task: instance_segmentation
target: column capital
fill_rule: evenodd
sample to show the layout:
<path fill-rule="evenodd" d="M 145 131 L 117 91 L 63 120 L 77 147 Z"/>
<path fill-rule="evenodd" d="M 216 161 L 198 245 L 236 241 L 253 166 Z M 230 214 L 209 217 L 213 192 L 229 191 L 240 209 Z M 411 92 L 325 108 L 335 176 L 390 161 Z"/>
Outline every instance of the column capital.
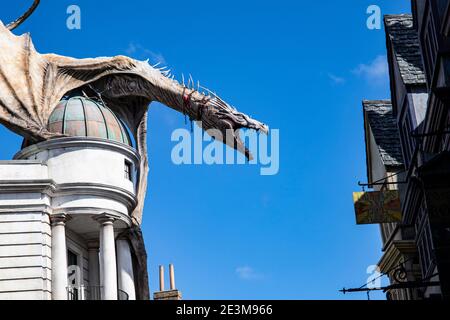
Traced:
<path fill-rule="evenodd" d="M 63 213 L 57 213 L 59 214 L 54 214 L 50 215 L 50 221 L 52 226 L 59 225 L 65 225 L 65 224 L 70 218 L 67 214 Z"/>
<path fill-rule="evenodd" d="M 87 244 L 88 250 L 99 250 L 99 241 L 97 240 L 90 240 L 92 241 L 88 241 Z"/>
<path fill-rule="evenodd" d="M 101 224 L 103 225 L 106 224 L 111 224 L 115 221 L 120 218 L 118 215 L 116 215 L 108 213 L 103 213 L 99 215 L 96 215 L 92 218 Z"/>

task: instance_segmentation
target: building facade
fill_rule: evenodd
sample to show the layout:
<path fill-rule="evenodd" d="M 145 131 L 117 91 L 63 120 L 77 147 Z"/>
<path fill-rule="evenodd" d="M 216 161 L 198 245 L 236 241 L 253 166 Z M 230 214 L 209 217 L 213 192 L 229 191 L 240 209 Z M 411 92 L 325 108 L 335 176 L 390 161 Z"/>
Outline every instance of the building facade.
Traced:
<path fill-rule="evenodd" d="M 426 113 L 422 127 L 417 136 L 417 156 L 415 160 L 417 176 L 422 183 L 416 187 L 421 206 L 418 212 L 405 212 L 408 222 L 413 224 L 424 233 L 418 239 L 418 245 L 422 252 L 423 273 L 426 277 L 440 282 L 439 292 L 435 292 L 429 287 L 430 294 L 440 295 L 446 300 L 450 299 L 450 223 L 449 164 L 449 127 L 450 86 L 449 79 L 450 75 L 449 62 L 450 46 L 449 29 L 450 1 L 437 0 L 431 1 L 412 1 L 414 25 L 419 39 L 427 85 L 428 100 Z"/>
<path fill-rule="evenodd" d="M 387 290 L 389 298 L 398 299 L 450 299 L 450 118 L 449 110 L 450 102 L 450 0 L 412 0 L 412 15 L 389 15 L 384 17 L 391 93 L 391 109 L 390 120 L 395 124 L 391 131 L 380 134 L 386 140 L 394 130 L 399 138 L 398 142 L 403 162 L 395 175 L 397 181 L 393 184 L 386 169 L 383 177 L 379 175 L 382 186 L 399 189 L 401 203 L 402 221 L 395 226 L 382 223 L 383 256 L 380 262 L 380 269 L 390 277 L 391 287 Z M 387 263 L 391 255 L 388 249 L 397 246 L 399 231 L 401 235 L 402 247 L 408 252 L 399 260 L 393 259 L 391 264 Z M 375 156 L 369 151 L 370 145 L 374 143 L 380 147 L 380 143 L 371 141 L 366 135 L 367 158 L 371 159 Z M 391 266 L 405 276 L 401 279 L 393 278 L 389 272 Z M 373 169 L 368 163 L 368 172 L 369 186 L 373 181 Z M 378 114 L 382 113 L 383 106 L 375 105 Z M 402 263 L 402 259 L 413 262 L 409 266 Z M 391 234 L 390 239 L 386 241 L 386 233 Z M 399 294 L 399 288 L 404 292 Z"/>
<path fill-rule="evenodd" d="M 136 300 L 135 257 L 128 234 L 131 225 L 130 214 L 136 204 L 136 172 L 140 161 L 126 128 L 113 112 L 99 101 L 75 96 L 63 100 L 54 110 L 49 120 L 48 129 L 53 132 L 63 133 L 68 136 L 35 144 L 25 140 L 22 148 L 11 161 L 0 161 L 0 299 L 108 300 L 125 299 Z"/>
<path fill-rule="evenodd" d="M 366 149 L 366 158 L 368 183 L 375 191 L 394 190 L 399 190 L 398 182 L 404 179 L 404 165 L 397 125 L 392 113 L 392 106 L 390 100 L 380 100 L 376 101 L 363 101 L 363 107 Z M 414 240 L 414 228 L 400 223 L 380 223 L 380 230 L 382 241 L 382 250 L 383 254 L 378 264 L 380 271 L 388 276 L 391 284 L 400 283 L 406 281 L 416 281 L 420 279 L 420 269 L 418 265 L 417 249 Z M 418 298 L 419 294 L 415 289 L 406 288 L 404 289 L 392 289 L 387 292 L 388 298 L 394 300 L 406 300 Z M 404 273 L 402 269 L 396 266 L 401 266 L 406 270 L 411 270 L 412 272 Z"/>

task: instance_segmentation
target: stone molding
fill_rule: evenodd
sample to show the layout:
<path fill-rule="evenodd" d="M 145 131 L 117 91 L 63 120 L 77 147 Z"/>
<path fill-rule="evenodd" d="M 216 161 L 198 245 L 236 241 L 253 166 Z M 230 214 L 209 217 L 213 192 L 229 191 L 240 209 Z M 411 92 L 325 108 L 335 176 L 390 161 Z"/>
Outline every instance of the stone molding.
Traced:
<path fill-rule="evenodd" d="M 137 206 L 137 198 L 133 193 L 123 188 L 97 183 L 73 183 L 57 184 L 52 180 L 36 180 L 32 181 L 18 180 L 4 180 L 0 182 L 0 193 L 42 193 L 51 197 L 55 197 L 67 195 L 80 195 L 78 194 L 101 196 L 109 199 L 118 200 L 123 203 L 125 203 L 129 211 L 131 211 Z"/>
<path fill-rule="evenodd" d="M 15 154 L 14 159 L 17 160 L 25 159 L 41 151 L 64 148 L 94 148 L 105 149 L 115 151 L 132 158 L 136 163 L 140 163 L 140 157 L 135 149 L 122 143 L 106 140 L 100 138 L 86 137 L 66 137 L 62 138 L 58 138 L 45 141 L 25 148 Z"/>

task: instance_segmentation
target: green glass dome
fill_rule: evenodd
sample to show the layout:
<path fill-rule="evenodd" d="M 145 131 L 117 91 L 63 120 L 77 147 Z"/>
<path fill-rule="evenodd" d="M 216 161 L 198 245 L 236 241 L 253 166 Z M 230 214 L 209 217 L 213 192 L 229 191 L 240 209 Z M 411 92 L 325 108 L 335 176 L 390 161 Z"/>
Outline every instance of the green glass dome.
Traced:
<path fill-rule="evenodd" d="M 55 108 L 49 117 L 48 128 L 50 132 L 65 134 L 69 136 L 92 137 L 105 139 L 123 143 L 129 146 L 132 146 L 131 140 L 126 129 L 122 123 L 108 107 L 94 100 L 80 96 L 76 96 L 62 100 Z"/>

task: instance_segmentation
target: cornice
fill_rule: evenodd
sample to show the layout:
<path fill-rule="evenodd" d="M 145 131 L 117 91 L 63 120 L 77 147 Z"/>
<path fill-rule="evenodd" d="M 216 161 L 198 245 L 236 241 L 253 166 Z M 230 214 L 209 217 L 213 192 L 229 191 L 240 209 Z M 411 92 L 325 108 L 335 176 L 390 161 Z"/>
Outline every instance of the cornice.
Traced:
<path fill-rule="evenodd" d="M 417 249 L 416 244 L 414 240 L 395 240 L 390 243 L 385 252 L 381 258 L 378 264 L 382 273 L 390 269 L 398 264 L 400 259 L 404 255 L 413 255 L 417 253 Z"/>
<path fill-rule="evenodd" d="M 97 183 L 73 183 L 57 184 L 52 180 L 33 180 L 29 181 L 21 180 L 5 180 L 0 182 L 0 194 L 5 193 L 9 194 L 14 193 L 41 193 L 53 198 L 56 197 L 68 195 L 89 195 L 100 196 L 109 199 L 114 199 L 126 204 L 129 210 L 133 210 L 137 204 L 137 198 L 133 193 L 125 189 L 119 187 Z"/>
<path fill-rule="evenodd" d="M 14 159 L 19 160 L 28 158 L 37 153 L 42 151 L 63 148 L 95 148 L 111 150 L 118 152 L 133 159 L 136 163 L 140 163 L 140 156 L 134 148 L 121 143 L 98 138 L 86 137 L 65 137 L 63 138 L 51 139 L 25 148 L 15 154 Z"/>

